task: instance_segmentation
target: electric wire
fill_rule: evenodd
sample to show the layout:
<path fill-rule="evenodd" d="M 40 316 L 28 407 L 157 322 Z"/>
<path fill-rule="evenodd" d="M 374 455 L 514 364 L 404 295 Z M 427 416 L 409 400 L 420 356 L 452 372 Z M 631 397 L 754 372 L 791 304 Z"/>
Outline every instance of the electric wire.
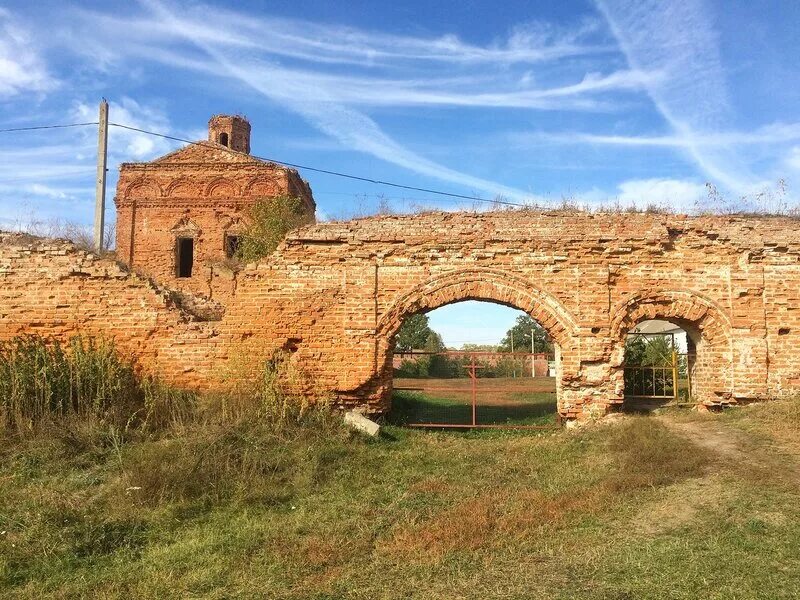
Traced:
<path fill-rule="evenodd" d="M 487 203 L 489 204 L 527 208 L 531 205 L 498 198 L 494 199 L 489 199 L 428 188 L 414 186 L 326 169 L 284 161 L 262 156 L 252 155 L 256 159 L 280 165 L 378 185 L 436 195 L 458 200 Z M 213 145 L 207 142 L 191 140 L 118 123 L 108 122 L 109 127 L 115 127 L 191 145 L 206 146 L 238 154 L 238 152 L 223 146 Z M 90 122 L 8 128 L 0 129 L 0 133 L 17 132 L 69 128 L 99 125 L 98 121 Z M 421 201 L 429 201 L 434 199 L 429 198 Z"/>
<path fill-rule="evenodd" d="M 96 122 L 75 123 L 50 125 L 9 128 L 0 129 L 0 133 L 13 132 L 18 132 L 40 130 L 69 128 L 86 126 L 97 125 L 100 123 Z"/>
<path fill-rule="evenodd" d="M 250 155 L 257 159 L 285 166 L 374 184 L 420 192 L 464 200 L 519 207 L 528 208 L 526 204 L 500 199 L 493 200 L 472 196 L 413 186 L 325 169 L 303 165 L 256 155 Z M 109 126 L 117 127 L 188 144 L 212 147 L 219 150 L 225 150 L 232 153 L 240 154 L 240 153 L 225 147 L 201 141 L 194 141 L 117 123 L 109 122 Z"/>

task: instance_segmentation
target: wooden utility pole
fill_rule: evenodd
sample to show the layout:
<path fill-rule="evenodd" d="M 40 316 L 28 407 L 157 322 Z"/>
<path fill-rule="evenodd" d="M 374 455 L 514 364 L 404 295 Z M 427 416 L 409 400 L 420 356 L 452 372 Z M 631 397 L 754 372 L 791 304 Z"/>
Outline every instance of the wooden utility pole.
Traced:
<path fill-rule="evenodd" d="M 108 103 L 104 97 L 100 103 L 99 110 L 98 149 L 97 168 L 96 191 L 96 201 L 94 223 L 94 249 L 98 254 L 103 251 L 106 183 L 107 165 L 108 116 Z"/>

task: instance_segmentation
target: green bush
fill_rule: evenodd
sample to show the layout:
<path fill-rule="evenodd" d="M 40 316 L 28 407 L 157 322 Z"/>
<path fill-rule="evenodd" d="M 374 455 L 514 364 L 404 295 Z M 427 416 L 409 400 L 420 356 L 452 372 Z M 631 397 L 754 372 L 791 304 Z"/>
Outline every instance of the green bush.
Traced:
<path fill-rule="evenodd" d="M 249 212 L 249 226 L 242 236 L 242 240 L 237 253 L 238 258 L 245 262 L 256 261 L 271 254 L 285 237 L 288 232 L 296 228 L 314 221 L 313 215 L 309 214 L 300 198 L 285 196 L 280 197 L 258 199 Z"/>

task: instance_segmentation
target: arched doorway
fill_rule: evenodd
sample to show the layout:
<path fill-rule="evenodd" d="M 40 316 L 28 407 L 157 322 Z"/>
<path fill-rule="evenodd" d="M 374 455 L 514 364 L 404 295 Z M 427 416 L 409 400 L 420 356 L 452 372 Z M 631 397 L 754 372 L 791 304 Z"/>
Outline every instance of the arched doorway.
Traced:
<path fill-rule="evenodd" d="M 544 328 L 525 312 L 492 302 L 467 300 L 448 304 L 426 313 L 416 313 L 405 318 L 393 341 L 392 422 L 416 427 L 527 428 L 557 425 L 557 416 L 555 347 Z"/>
<path fill-rule="evenodd" d="M 691 404 L 693 395 L 692 384 L 693 371 L 696 365 L 696 346 L 693 337 L 677 323 L 657 319 L 641 321 L 627 334 L 625 345 L 624 366 L 624 380 L 625 408 L 629 410 L 646 410 L 663 406 Z"/>
<path fill-rule="evenodd" d="M 561 413 L 561 383 L 567 370 L 576 370 L 577 361 L 570 361 L 569 369 L 565 369 L 561 356 L 570 355 L 575 345 L 575 323 L 569 312 L 553 297 L 529 282 L 496 270 L 484 269 L 469 269 L 445 274 L 431 279 L 400 297 L 382 314 L 377 331 L 377 357 L 383 367 L 379 367 L 385 393 L 391 394 L 394 363 L 395 337 L 405 320 L 417 314 L 426 314 L 440 307 L 464 301 L 482 301 L 505 306 L 521 311 L 539 324 L 552 344 L 553 350 L 552 364 L 548 364 L 548 371 L 554 378 L 556 400 Z"/>
<path fill-rule="evenodd" d="M 671 402 L 711 405 L 721 405 L 731 401 L 733 370 L 729 319 L 721 309 L 700 295 L 686 291 L 664 291 L 635 297 L 616 310 L 612 330 L 616 345 L 612 363 L 619 366 L 618 385 L 627 407 L 634 407 L 638 404 L 658 405 Z"/>

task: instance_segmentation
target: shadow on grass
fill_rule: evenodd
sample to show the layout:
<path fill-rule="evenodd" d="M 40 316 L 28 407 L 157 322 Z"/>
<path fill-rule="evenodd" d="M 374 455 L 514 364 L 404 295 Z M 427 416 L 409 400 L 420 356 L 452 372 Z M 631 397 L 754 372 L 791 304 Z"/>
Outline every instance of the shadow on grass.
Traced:
<path fill-rule="evenodd" d="M 466 401 L 434 396 L 429 393 L 410 391 L 394 391 L 392 410 L 388 416 L 389 423 L 396 425 L 425 424 L 444 424 L 448 425 L 467 424 L 472 423 L 472 405 Z M 483 425 L 556 425 L 556 397 L 554 393 L 542 392 L 535 393 L 521 392 L 511 395 L 508 401 L 496 404 L 477 403 L 476 412 L 476 422 Z"/>

